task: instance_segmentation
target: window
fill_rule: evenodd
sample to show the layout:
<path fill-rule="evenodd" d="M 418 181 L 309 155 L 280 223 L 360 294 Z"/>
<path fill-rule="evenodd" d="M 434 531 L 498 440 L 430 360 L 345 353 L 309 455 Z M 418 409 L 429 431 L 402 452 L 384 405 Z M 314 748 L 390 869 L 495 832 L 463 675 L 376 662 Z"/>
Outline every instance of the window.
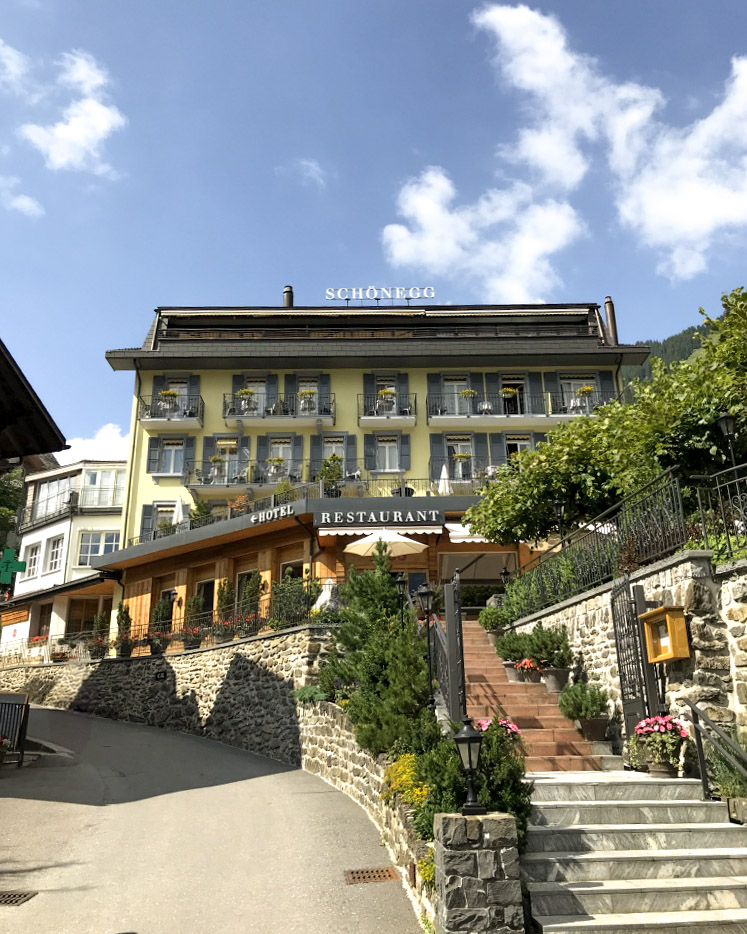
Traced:
<path fill-rule="evenodd" d="M 575 410 L 586 411 L 589 407 L 589 396 L 583 393 L 579 395 L 579 390 L 583 387 L 592 387 L 594 394 L 597 390 L 596 378 L 593 376 L 569 376 L 560 378 L 560 384 L 562 400 L 562 404 L 568 407 L 571 412 Z"/>
<path fill-rule="evenodd" d="M 299 408 L 300 412 L 314 412 L 317 410 L 319 390 L 318 389 L 318 380 L 315 378 L 303 377 L 299 377 L 297 393 Z"/>
<path fill-rule="evenodd" d="M 79 551 L 78 562 L 78 566 L 90 566 L 92 558 L 118 550 L 119 546 L 119 531 L 115 532 L 85 532 L 81 533 L 80 547 Z"/>
<path fill-rule="evenodd" d="M 35 577 L 38 571 L 40 551 L 41 547 L 39 543 L 27 546 L 24 553 L 24 559 L 26 563 L 26 569 L 23 576 L 25 578 Z"/>
<path fill-rule="evenodd" d="M 125 470 L 86 470 L 84 474 L 81 494 L 80 505 L 84 507 L 111 507 L 122 506 L 123 500 Z"/>
<path fill-rule="evenodd" d="M 508 377 L 503 377 L 501 381 L 501 393 L 502 411 L 504 415 L 523 414 L 525 410 L 525 402 L 524 397 L 525 387 L 524 380 L 520 378 Z"/>
<path fill-rule="evenodd" d="M 67 621 L 65 631 L 65 636 L 85 632 L 91 632 L 93 629 L 94 619 L 98 612 L 99 603 L 98 599 L 85 599 L 71 598 L 68 605 Z"/>
<path fill-rule="evenodd" d="M 518 436 L 506 436 L 506 452 L 508 459 L 521 451 L 531 449 L 531 444 L 530 437 L 527 435 Z"/>
<path fill-rule="evenodd" d="M 397 437 L 376 436 L 376 469 L 380 471 L 399 471 L 399 449 Z"/>
<path fill-rule="evenodd" d="M 195 596 L 201 597 L 202 613 L 213 613 L 215 584 L 214 580 L 205 580 L 197 583 L 195 587 Z"/>
<path fill-rule="evenodd" d="M 470 398 L 461 395 L 462 391 L 469 389 L 469 382 L 466 376 L 447 376 L 443 378 L 443 400 L 446 410 L 446 414 L 470 414 L 472 411 L 472 403 Z"/>
<path fill-rule="evenodd" d="M 178 475 L 182 473 L 184 465 L 184 442 L 182 438 L 177 440 L 163 440 L 160 449 L 159 473 L 165 474 Z"/>
<path fill-rule="evenodd" d="M 322 457 L 324 461 L 333 454 L 338 456 L 344 461 L 345 452 L 344 449 L 344 439 L 341 437 L 327 438 L 325 437 L 323 441 Z"/>
<path fill-rule="evenodd" d="M 40 606 L 39 611 L 38 630 L 37 635 L 43 637 L 49 635 L 51 620 L 53 605 L 51 602 Z"/>
<path fill-rule="evenodd" d="M 63 544 L 64 540 L 62 536 L 51 539 L 47 544 L 46 559 L 46 571 L 51 572 L 59 570 L 62 564 Z"/>
<path fill-rule="evenodd" d="M 70 476 L 44 482 L 37 485 L 32 510 L 32 517 L 36 520 L 59 513 L 69 504 L 69 492 L 71 484 Z"/>
<path fill-rule="evenodd" d="M 472 442 L 470 436 L 447 436 L 446 441 L 446 448 L 449 461 L 449 466 L 451 479 L 471 479 L 473 475 L 472 450 Z"/>

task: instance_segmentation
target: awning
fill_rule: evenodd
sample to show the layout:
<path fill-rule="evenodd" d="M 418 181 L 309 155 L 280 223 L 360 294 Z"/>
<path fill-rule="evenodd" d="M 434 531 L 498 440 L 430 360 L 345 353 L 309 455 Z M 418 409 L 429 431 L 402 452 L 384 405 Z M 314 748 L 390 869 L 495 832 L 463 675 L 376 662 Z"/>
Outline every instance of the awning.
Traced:
<path fill-rule="evenodd" d="M 348 527 L 320 528 L 316 531 L 319 536 L 363 536 L 375 533 L 383 528 L 382 526 L 363 526 L 361 527 Z M 433 526 L 417 527 L 388 525 L 387 528 L 405 535 L 439 535 L 443 533 L 443 527 L 439 526 Z"/>
<path fill-rule="evenodd" d="M 448 532 L 451 543 L 470 543 L 489 544 L 489 540 L 481 536 L 471 534 L 470 529 L 458 523 L 445 523 L 446 532 Z"/>

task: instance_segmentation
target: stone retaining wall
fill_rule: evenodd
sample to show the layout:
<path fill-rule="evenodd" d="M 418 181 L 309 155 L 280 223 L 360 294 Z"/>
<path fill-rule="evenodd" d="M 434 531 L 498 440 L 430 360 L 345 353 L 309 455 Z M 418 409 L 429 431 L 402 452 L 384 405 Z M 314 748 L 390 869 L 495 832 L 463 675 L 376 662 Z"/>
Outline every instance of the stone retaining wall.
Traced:
<path fill-rule="evenodd" d="M 642 585 L 647 601 L 684 607 L 690 636 L 691 655 L 689 659 L 666 664 L 668 705 L 676 710 L 678 698 L 685 697 L 700 706 L 717 722 L 747 727 L 747 640 L 745 636 L 747 619 L 747 560 L 713 570 L 711 552 L 691 551 L 678 554 L 630 574 L 631 583 Z M 547 628 L 562 626 L 567 628 L 573 653 L 590 679 L 606 688 L 616 709 L 621 710 L 619 677 L 612 616 L 610 583 L 520 620 L 517 629 L 528 632 L 540 619 Z"/>

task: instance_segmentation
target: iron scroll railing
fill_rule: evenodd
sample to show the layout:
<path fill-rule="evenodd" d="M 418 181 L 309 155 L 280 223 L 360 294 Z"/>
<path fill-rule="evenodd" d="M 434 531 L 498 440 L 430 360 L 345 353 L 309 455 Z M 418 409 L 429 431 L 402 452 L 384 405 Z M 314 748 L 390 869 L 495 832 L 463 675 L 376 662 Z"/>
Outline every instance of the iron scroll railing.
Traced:
<path fill-rule="evenodd" d="M 178 394 L 172 397 L 157 395 L 142 396 L 138 397 L 138 419 L 165 419 L 171 421 L 176 421 L 190 419 L 198 419 L 202 422 L 204 415 L 204 401 L 200 395 L 184 395 Z"/>
<path fill-rule="evenodd" d="M 694 726 L 696 748 L 698 757 L 704 799 L 707 800 L 712 797 L 708 769 L 708 765 L 703 746 L 704 739 L 711 744 L 718 756 L 727 762 L 743 778 L 747 781 L 747 755 L 741 747 L 708 717 L 704 711 L 687 698 L 680 698 L 677 703 L 684 703 L 690 709 L 685 715 Z"/>
<path fill-rule="evenodd" d="M 710 476 L 695 476 L 690 479 L 699 484 L 696 488 L 701 524 L 706 549 L 714 549 L 716 560 L 733 560 L 735 556 L 747 549 L 747 464 L 742 464 Z"/>
<path fill-rule="evenodd" d="M 546 552 L 521 567 L 516 578 L 509 586 L 504 605 L 516 620 L 612 580 L 624 572 L 663 558 L 685 545 L 689 537 L 679 482 L 672 468 L 569 535 Z"/>

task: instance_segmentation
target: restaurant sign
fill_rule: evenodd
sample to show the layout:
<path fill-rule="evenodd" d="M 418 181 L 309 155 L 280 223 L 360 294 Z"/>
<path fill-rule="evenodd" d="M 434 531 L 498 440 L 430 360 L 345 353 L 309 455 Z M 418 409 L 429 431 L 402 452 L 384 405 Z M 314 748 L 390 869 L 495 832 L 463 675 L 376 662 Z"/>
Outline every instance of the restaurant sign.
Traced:
<path fill-rule="evenodd" d="M 444 525 L 444 515 L 442 511 L 430 509 L 416 510 L 393 509 L 373 510 L 330 511 L 314 513 L 314 527 L 377 526 L 409 526 L 415 530 L 418 525 L 426 526 Z"/>

